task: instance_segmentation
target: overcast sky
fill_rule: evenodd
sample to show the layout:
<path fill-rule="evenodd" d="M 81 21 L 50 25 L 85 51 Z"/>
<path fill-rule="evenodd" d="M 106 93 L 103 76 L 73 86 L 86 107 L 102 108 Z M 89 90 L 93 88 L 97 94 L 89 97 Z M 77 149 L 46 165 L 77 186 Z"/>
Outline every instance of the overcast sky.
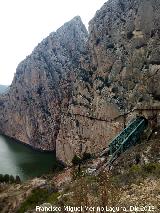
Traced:
<path fill-rule="evenodd" d="M 83 21 L 86 26 L 95 13 L 107 0 L 0 0 L 0 84 L 8 85 L 11 84 L 17 66 L 20 61 L 24 59 L 27 55 L 31 53 L 34 47 L 44 38 L 53 31 L 54 31 L 66 22 L 73 18 L 75 16 L 80 15 Z"/>

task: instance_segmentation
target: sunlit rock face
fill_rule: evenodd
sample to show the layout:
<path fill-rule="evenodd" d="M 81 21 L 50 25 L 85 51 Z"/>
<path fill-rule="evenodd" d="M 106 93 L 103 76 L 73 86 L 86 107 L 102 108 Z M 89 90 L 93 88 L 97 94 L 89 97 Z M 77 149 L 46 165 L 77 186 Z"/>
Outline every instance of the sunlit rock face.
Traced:
<path fill-rule="evenodd" d="M 150 111 L 153 106 L 159 107 L 160 99 L 160 86 L 159 82 L 160 76 L 160 44 L 159 40 L 160 32 L 160 2 L 156 0 L 109 0 L 96 14 L 89 24 L 89 36 L 79 16 L 67 23 L 54 33 L 52 33 L 35 48 L 32 54 L 25 59 L 18 67 L 9 92 L 0 99 L 0 128 L 1 132 L 15 138 L 36 148 L 46 150 L 56 150 L 57 157 L 68 165 L 70 163 L 75 153 L 81 155 L 85 152 L 97 153 L 103 149 L 123 127 L 124 123 L 123 113 L 130 114 L 125 120 L 128 121 L 134 114 L 136 108 L 136 114 L 144 114 L 143 107 L 148 110 L 146 116 L 152 118 L 157 122 L 158 116 L 154 110 Z"/>

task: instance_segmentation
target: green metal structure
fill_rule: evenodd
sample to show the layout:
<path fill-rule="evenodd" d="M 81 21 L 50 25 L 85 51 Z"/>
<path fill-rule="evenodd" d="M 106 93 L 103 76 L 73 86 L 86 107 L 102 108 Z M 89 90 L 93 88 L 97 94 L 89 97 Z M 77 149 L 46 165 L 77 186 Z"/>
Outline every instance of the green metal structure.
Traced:
<path fill-rule="evenodd" d="M 146 119 L 143 117 L 138 117 L 132 121 L 122 132 L 118 134 L 116 138 L 115 137 L 109 145 L 109 148 L 105 150 L 101 153 L 101 156 L 108 154 L 110 155 L 110 158 L 108 162 L 108 165 L 111 165 L 116 158 L 122 153 L 132 146 L 136 144 L 139 140 L 141 135 L 146 128 L 148 124 L 147 119 Z"/>

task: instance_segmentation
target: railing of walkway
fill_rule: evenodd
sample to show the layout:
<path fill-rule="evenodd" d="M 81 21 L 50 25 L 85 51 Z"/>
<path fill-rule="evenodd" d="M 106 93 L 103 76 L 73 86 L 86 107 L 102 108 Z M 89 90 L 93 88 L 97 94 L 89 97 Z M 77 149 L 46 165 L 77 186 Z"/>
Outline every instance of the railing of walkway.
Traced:
<path fill-rule="evenodd" d="M 130 147 L 136 144 L 137 142 L 140 138 L 140 136 L 147 126 L 147 120 L 143 117 L 138 117 L 132 121 L 123 131 L 116 136 L 109 145 L 109 150 L 108 148 L 109 154 L 111 157 L 108 162 L 110 164 L 122 153 L 128 149 Z M 105 153 L 107 150 L 106 148 L 101 154 L 101 156 L 105 155 Z"/>

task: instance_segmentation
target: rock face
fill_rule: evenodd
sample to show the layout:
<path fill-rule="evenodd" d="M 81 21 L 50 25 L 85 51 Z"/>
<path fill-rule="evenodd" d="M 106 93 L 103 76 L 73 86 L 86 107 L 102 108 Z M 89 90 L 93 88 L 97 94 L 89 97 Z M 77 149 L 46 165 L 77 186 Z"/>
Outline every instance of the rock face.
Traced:
<path fill-rule="evenodd" d="M 1 100 L 0 128 L 3 133 L 19 140 L 23 142 L 31 145 L 36 148 L 46 150 L 55 150 L 55 143 L 59 130 L 61 119 L 61 115 L 68 107 L 72 94 L 72 89 L 75 78 L 76 71 L 80 65 L 80 57 L 85 51 L 85 45 L 88 35 L 87 31 L 81 21 L 80 17 L 75 17 L 71 22 L 67 23 L 56 32 L 52 33 L 35 48 L 31 55 L 21 62 L 17 68 L 17 71 L 9 91 L 7 95 L 3 96 Z"/>
<path fill-rule="evenodd" d="M 110 141 L 124 126 L 124 122 L 128 121 L 136 114 L 141 114 L 154 121 L 156 126 L 159 120 L 160 98 L 160 86 L 159 82 L 160 76 L 160 44 L 159 40 L 160 32 L 160 2 L 156 0 L 109 0 L 96 14 L 94 18 L 90 21 L 89 30 L 89 36 L 79 17 L 75 18 L 50 35 L 45 39 L 34 49 L 33 53 L 29 56 L 18 66 L 17 71 L 9 91 L 7 95 L 3 95 L 0 100 L 0 128 L 1 132 L 39 149 L 48 150 L 56 150 L 57 157 L 68 165 L 70 163 L 75 153 L 81 154 L 85 152 L 97 153 L 108 145 Z"/>

